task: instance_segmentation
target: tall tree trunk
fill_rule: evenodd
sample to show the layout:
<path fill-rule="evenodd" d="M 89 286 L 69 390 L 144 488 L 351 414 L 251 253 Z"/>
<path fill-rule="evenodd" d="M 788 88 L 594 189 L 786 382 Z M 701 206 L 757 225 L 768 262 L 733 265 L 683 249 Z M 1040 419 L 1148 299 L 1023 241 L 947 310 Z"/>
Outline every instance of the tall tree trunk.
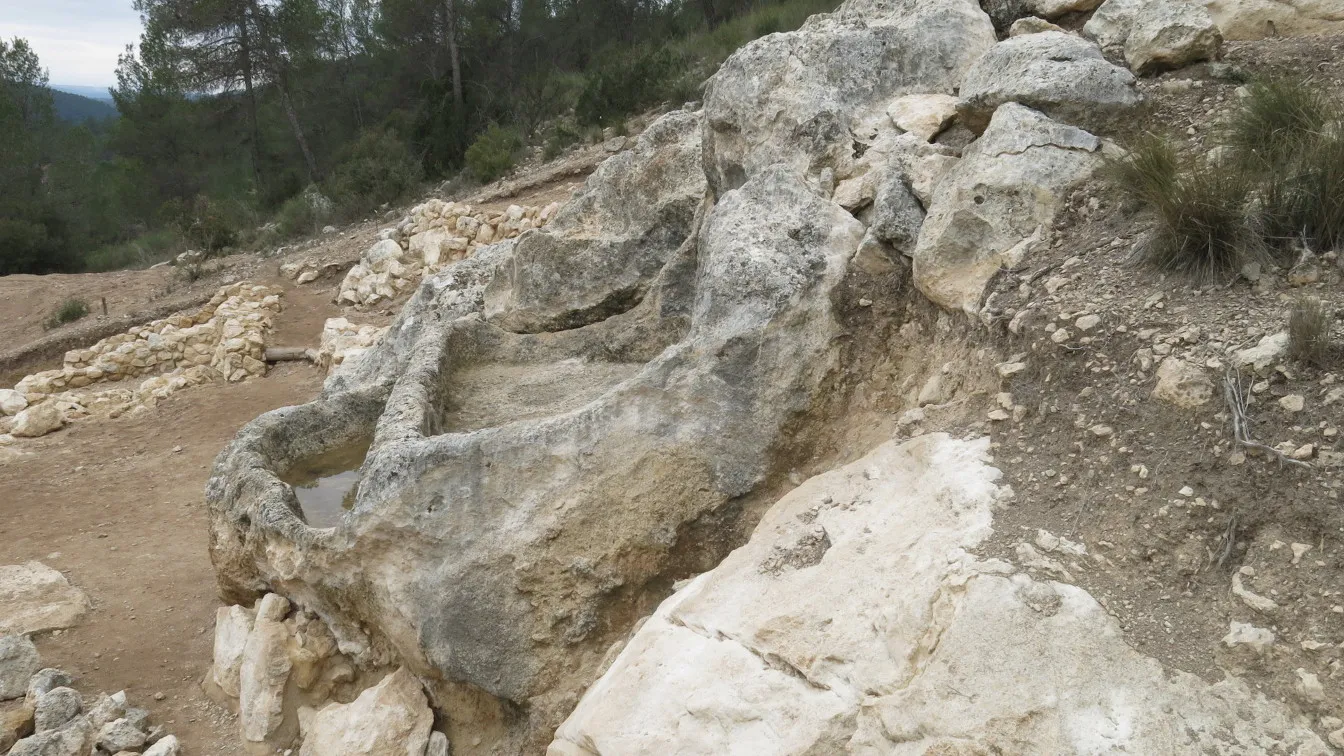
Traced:
<path fill-rule="evenodd" d="M 292 130 L 302 152 L 308 170 L 310 182 L 314 182 L 320 179 L 315 161 L 300 123 L 290 95 L 287 72 L 282 68 L 278 78 L 282 103 Z"/>
<path fill-rule="evenodd" d="M 452 80 L 452 89 L 455 107 L 459 112 L 463 106 L 463 95 L 459 53 L 456 36 L 457 30 L 457 18 L 455 0 L 445 0 L 445 14 L 446 42 L 449 54 Z"/>
<path fill-rule="evenodd" d="M 253 48 L 247 16 L 247 5 L 239 8 L 239 15 L 237 23 L 242 68 L 248 112 L 252 135 L 251 141 L 252 167 L 257 188 L 261 189 L 260 156 L 260 135 L 257 100 L 254 85 Z"/>

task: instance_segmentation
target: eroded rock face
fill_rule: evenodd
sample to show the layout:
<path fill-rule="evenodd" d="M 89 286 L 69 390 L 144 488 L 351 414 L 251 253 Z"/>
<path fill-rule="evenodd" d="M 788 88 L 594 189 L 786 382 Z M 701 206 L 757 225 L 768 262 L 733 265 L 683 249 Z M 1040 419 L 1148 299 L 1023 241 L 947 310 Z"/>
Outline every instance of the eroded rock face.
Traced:
<path fill-rule="evenodd" d="M 719 538 L 680 540 L 703 521 L 733 521 L 732 503 L 764 483 L 783 427 L 810 407 L 836 363 L 839 330 L 830 299 L 865 231 L 860 221 L 814 192 L 797 172 L 779 165 L 722 196 L 689 236 L 642 285 L 648 292 L 635 308 L 582 328 L 531 334 L 500 329 L 480 316 L 525 241 L 493 247 L 425 283 L 387 335 L 355 366 L 334 376 L 317 403 L 271 412 L 249 425 L 221 456 L 209 486 L 213 554 L 225 593 L 243 600 L 267 588 L 283 591 L 327 619 L 343 651 L 369 662 L 392 657 L 403 662 L 446 702 L 463 689 L 528 708 L 532 738 L 548 733 L 592 674 L 615 626 L 633 620 L 627 609 L 675 560 L 718 559 Z M 305 526 L 291 490 L 275 477 L 291 462 L 371 430 L 374 437 L 352 512 L 338 528 L 321 530 Z M 520 398 L 497 387 L 558 376 L 541 395 Z M 538 302 L 555 310 L 557 325 L 589 299 L 564 296 Z M 551 233 L 592 228 L 576 217 L 582 205 L 561 212 Z M 674 162 L 684 149 L 680 138 L 660 148 Z M 623 164 L 645 176 L 655 156 Z M 249 677 L 244 660 L 241 688 L 246 696 Z"/>
<path fill-rule="evenodd" d="M 995 500 L 1005 495 L 985 457 L 989 440 L 957 441 L 937 433 L 904 443 L 889 442 L 852 464 L 809 480 L 770 509 L 746 546 L 669 598 L 641 628 L 558 731 L 549 756 L 687 753 L 805 754 L 961 753 L 967 742 L 986 752 L 1081 753 L 1108 751 L 1139 753 L 1329 752 L 1310 729 L 1236 680 L 1209 685 L 1189 674 L 1168 671 L 1128 647 L 1115 621 L 1088 593 L 1071 585 L 1035 580 L 1003 561 L 978 559 L 967 551 L 989 535 Z M 808 547 L 817 531 L 825 535 L 824 549 Z"/>
<path fill-rule="evenodd" d="M 848 2 L 833 14 L 814 16 L 798 31 L 765 36 L 738 49 L 711 79 L 705 98 L 705 169 L 711 188 L 720 193 L 739 186 L 766 167 L 781 162 L 811 174 L 831 167 L 837 178 L 846 178 L 855 155 L 853 133 L 863 122 L 883 119 L 888 102 L 907 94 L 953 94 L 967 69 L 996 42 L 988 17 L 973 0 L 867 0 Z"/>
<path fill-rule="evenodd" d="M 1046 31 L 1007 39 L 994 46 L 967 72 L 960 92 L 961 100 L 959 111 L 973 129 L 983 129 L 999 105 L 1014 102 L 1036 109 L 1057 120 L 1085 127 L 1101 125 L 1136 106 L 1140 100 L 1134 76 L 1126 70 L 1107 62 L 1096 44 L 1067 33 Z"/>
<path fill-rule="evenodd" d="M 701 168 L 700 113 L 675 113 L 655 121 L 636 141 L 634 148 L 603 163 L 587 180 L 583 192 L 560 210 L 545 233 L 524 233 L 513 247 L 509 264 L 500 267 L 485 290 L 485 316 L 506 330 L 530 333 L 576 328 L 628 310 L 641 301 L 654 277 L 690 233 L 692 220 L 705 194 L 705 178 Z"/>
<path fill-rule="evenodd" d="M 1304 36 L 1344 33 L 1344 10 L 1337 0 L 1200 0 L 1227 39 L 1246 40 L 1280 36 Z"/>
<path fill-rule="evenodd" d="M 1068 191 L 1090 175 L 1100 164 L 1100 140 L 1088 132 L 1052 120 L 1032 109 L 1011 103 L 1000 106 L 983 136 L 972 144 L 935 193 L 913 253 L 915 285 L 930 299 L 945 308 L 977 313 L 985 285 L 1002 266 L 1015 266 L 1047 232 Z"/>
<path fill-rule="evenodd" d="M 1084 27 L 1084 34 L 1106 48 L 1114 47 L 1121 50 L 1129 67 L 1136 73 L 1144 74 L 1184 66 L 1202 60 L 1217 59 L 1221 48 L 1222 35 L 1209 13 L 1201 6 L 1180 0 L 1106 0 Z"/>

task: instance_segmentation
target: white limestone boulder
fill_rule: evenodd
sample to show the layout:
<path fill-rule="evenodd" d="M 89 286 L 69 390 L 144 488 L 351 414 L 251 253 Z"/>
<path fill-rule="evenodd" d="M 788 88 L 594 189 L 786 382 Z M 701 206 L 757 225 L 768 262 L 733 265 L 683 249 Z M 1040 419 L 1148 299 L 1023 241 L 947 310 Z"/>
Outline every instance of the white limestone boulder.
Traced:
<path fill-rule="evenodd" d="M 31 438 L 43 436 L 61 429 L 65 424 L 65 417 L 55 403 L 48 401 L 41 404 L 30 406 L 14 415 L 14 422 L 9 434 L 21 438 Z"/>
<path fill-rule="evenodd" d="M 893 99 L 911 94 L 954 94 L 968 68 L 995 44 L 994 29 L 988 17 L 973 0 L 850 0 L 833 13 L 815 16 L 798 31 L 763 36 L 739 48 L 710 80 L 705 97 L 705 169 L 711 188 L 720 193 L 739 186 L 764 168 L 781 162 L 814 175 L 829 166 L 839 179 L 850 175 L 849 164 L 855 159 L 852 131 L 857 124 L 886 119 L 886 107 Z"/>
<path fill-rule="evenodd" d="M 240 674 L 247 642 L 254 623 L 253 613 L 245 607 L 234 605 L 217 609 L 214 641 L 213 662 L 211 671 L 212 679 L 226 695 L 235 698 L 240 696 Z"/>
<path fill-rule="evenodd" d="M 985 753 L 1330 753 L 1305 722 L 1233 678 L 1211 685 L 1185 672 L 1170 670 L 1129 648 L 1115 620 L 1086 592 L 1072 585 L 1037 581 L 1000 560 L 982 561 L 968 552 L 989 535 L 994 507 L 1007 492 L 996 484 L 998 473 L 987 461 L 988 439 L 960 441 L 935 433 L 903 443 L 889 441 L 855 463 L 813 478 L 772 506 L 745 546 L 666 600 L 643 625 L 558 731 L 549 756 L 689 754 L 907 754 L 962 753 L 969 742 Z"/>
<path fill-rule="evenodd" d="M 424 756 L 430 740 L 433 716 L 419 681 L 403 666 L 386 677 L 377 685 L 361 693 L 353 702 L 346 704 L 332 703 L 318 711 L 313 718 L 299 752 L 300 756 Z"/>
<path fill-rule="evenodd" d="M 70 584 L 63 574 L 39 562 L 33 561 L 18 565 L 0 565 L 0 635 L 15 633 L 35 633 L 74 627 L 90 607 L 89 599 L 82 590 Z"/>
<path fill-rule="evenodd" d="M 10 389 L 0 389 L 0 416 L 14 416 L 28 407 L 28 402 L 25 396 L 20 392 Z"/>
<path fill-rule="evenodd" d="M 1226 39 L 1235 40 L 1251 40 L 1272 37 L 1287 37 L 1329 35 L 1344 32 L 1344 8 L 1338 0 L 1199 0 L 1208 11 Z"/>
<path fill-rule="evenodd" d="M 289 607 L 288 600 L 276 594 L 267 594 L 259 603 L 253 628 L 245 643 L 239 666 L 239 722 L 243 739 L 251 743 L 263 743 L 278 729 L 284 720 L 284 693 L 292 666 L 287 647 L 291 634 L 282 622 Z"/>
<path fill-rule="evenodd" d="M 1104 48 L 1117 48 L 1122 50 L 1127 64 L 1135 73 L 1144 74 L 1185 66 L 1199 61 L 1217 59 L 1221 49 L 1222 35 L 1208 11 L 1202 6 L 1183 0 L 1106 0 L 1084 27 L 1083 33 Z"/>

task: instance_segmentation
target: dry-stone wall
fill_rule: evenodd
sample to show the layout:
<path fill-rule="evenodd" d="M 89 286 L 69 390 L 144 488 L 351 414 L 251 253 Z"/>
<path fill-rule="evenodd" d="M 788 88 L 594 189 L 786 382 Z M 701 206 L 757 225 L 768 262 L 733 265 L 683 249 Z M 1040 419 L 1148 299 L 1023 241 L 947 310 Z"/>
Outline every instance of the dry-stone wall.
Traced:
<path fill-rule="evenodd" d="M 477 248 L 516 237 L 527 230 L 544 227 L 560 209 L 558 202 L 542 207 L 511 205 L 501 213 L 489 213 L 473 209 L 470 205 L 434 199 L 415 207 L 397 227 L 383 232 L 383 238 L 369 249 L 349 272 L 341 285 L 338 301 L 343 304 L 371 305 L 394 298 L 400 293 L 414 287 L 425 274 L 470 256 Z M 290 267 L 297 281 L 317 279 L 318 273 L 310 268 Z"/>
<path fill-rule="evenodd" d="M 67 352 L 61 368 L 32 374 L 19 381 L 0 404 L 0 410 L 14 409 L 13 432 L 15 436 L 38 436 L 60 428 L 64 422 L 96 414 L 115 417 L 142 406 L 153 407 L 157 401 L 182 388 L 217 380 L 235 382 L 265 373 L 265 338 L 281 308 L 281 290 L 244 281 L 221 288 L 206 305 L 194 313 L 178 314 L 134 328 L 88 347 Z M 123 383 L 123 385 L 96 390 L 102 384 Z M 151 376 L 136 384 L 125 383 L 146 376 Z"/>

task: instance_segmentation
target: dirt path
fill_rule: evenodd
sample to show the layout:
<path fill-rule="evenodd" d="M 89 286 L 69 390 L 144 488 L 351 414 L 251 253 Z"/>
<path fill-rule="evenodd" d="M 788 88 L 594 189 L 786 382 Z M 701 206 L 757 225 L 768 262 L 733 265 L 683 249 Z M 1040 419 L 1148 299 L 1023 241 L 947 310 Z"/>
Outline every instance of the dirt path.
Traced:
<path fill-rule="evenodd" d="M 320 390 L 321 375 L 315 367 L 290 362 L 275 368 L 267 377 L 238 384 L 205 386 L 178 392 L 141 417 L 83 422 L 23 446 L 34 454 L 0 467 L 0 564 L 40 560 L 61 571 L 89 594 L 94 606 L 81 625 L 64 633 L 36 639 L 45 664 L 64 668 L 78 677 L 77 688 L 85 694 L 126 689 L 132 703 L 149 708 L 153 720 L 179 736 L 189 754 L 227 755 L 240 752 L 233 716 L 204 697 L 198 685 L 210 664 L 215 610 L 220 605 L 208 556 L 203 490 L 214 457 L 241 426 L 266 410 L 307 401 Z"/>

